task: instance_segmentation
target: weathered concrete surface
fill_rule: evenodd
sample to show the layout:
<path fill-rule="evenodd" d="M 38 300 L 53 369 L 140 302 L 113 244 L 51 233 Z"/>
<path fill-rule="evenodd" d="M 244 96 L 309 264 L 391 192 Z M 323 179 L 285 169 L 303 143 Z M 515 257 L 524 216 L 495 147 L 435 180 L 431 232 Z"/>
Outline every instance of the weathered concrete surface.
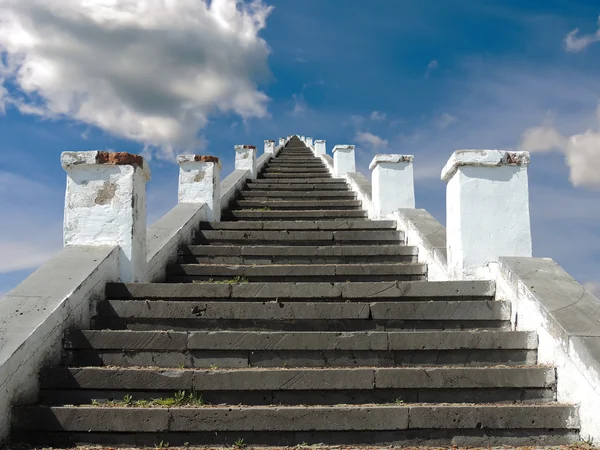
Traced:
<path fill-rule="evenodd" d="M 20 408 L 16 414 L 15 427 L 20 430 L 83 431 L 115 432 L 182 431 L 257 431 L 370 430 L 390 430 L 436 428 L 454 429 L 458 428 L 475 429 L 514 429 L 575 428 L 577 424 L 577 412 L 575 408 L 563 405 L 473 406 L 361 406 L 350 406 L 266 407 L 159 408 L 108 408 L 54 407 Z"/>
<path fill-rule="evenodd" d="M 11 404 L 25 404 L 35 401 L 37 394 L 37 374 L 43 366 L 56 363 L 60 360 L 61 336 L 67 327 L 89 327 L 91 305 L 102 296 L 105 283 L 119 279 L 118 262 L 118 249 L 114 247 L 72 247 L 64 249 L 0 300 L 0 411 L 5 411 L 0 416 L 0 441 L 8 435 L 11 413 Z"/>
<path fill-rule="evenodd" d="M 199 225 L 201 229 L 219 230 L 234 230 L 238 229 L 247 230 L 378 230 L 382 229 L 387 230 L 396 230 L 396 225 L 394 221 L 349 220 L 321 220 L 319 221 L 263 221 L 241 222 L 203 222 Z"/>
<path fill-rule="evenodd" d="M 42 389 L 126 390 L 131 389 L 143 391 L 181 390 L 196 391 L 237 391 L 256 390 L 260 391 L 295 390 L 339 390 L 406 389 L 461 389 L 474 388 L 481 389 L 504 388 L 553 388 L 556 383 L 555 370 L 550 367 L 489 367 L 475 368 L 453 367 L 399 368 L 305 368 L 283 369 L 277 368 L 225 370 L 221 369 L 201 370 L 196 369 L 114 368 L 95 367 L 77 368 L 58 367 L 44 371 L 42 378 Z"/>
<path fill-rule="evenodd" d="M 196 235 L 199 240 L 209 243 L 215 243 L 223 241 L 240 241 L 246 243 L 254 241 L 263 242 L 280 242 L 284 243 L 296 241 L 302 241 L 309 245 L 312 241 L 325 242 L 359 242 L 363 241 L 375 243 L 401 242 L 403 239 L 403 232 L 394 230 L 342 230 L 338 231 L 318 230 L 304 230 L 300 231 L 294 230 L 270 230 L 266 231 L 260 230 L 199 230 Z"/>
<path fill-rule="evenodd" d="M 338 219 L 363 218 L 367 217 L 367 213 L 362 210 L 352 210 L 348 209 L 328 210 L 320 209 L 322 210 L 267 210 L 263 211 L 259 210 L 232 210 L 228 213 L 230 217 L 236 219 L 251 220 L 256 219 L 261 220 L 274 218 L 281 220 L 310 220 L 323 218 L 324 219 Z"/>
<path fill-rule="evenodd" d="M 417 248 L 415 247 L 400 245 L 380 245 L 376 246 L 368 245 L 350 245 L 338 246 L 334 245 L 322 246 L 312 246 L 308 245 L 298 246 L 254 245 L 231 246 L 227 245 L 192 245 L 186 247 L 182 250 L 183 254 L 204 255 L 211 255 L 250 256 L 254 255 L 275 256 L 281 255 L 294 256 L 364 256 L 407 255 L 416 255 Z"/>
<path fill-rule="evenodd" d="M 147 251 L 147 279 L 153 282 L 164 280 L 166 266 L 176 261 L 178 249 L 183 245 L 188 245 L 193 242 L 199 221 L 206 220 L 206 209 L 204 204 L 180 203 L 148 228 L 146 241 Z"/>
<path fill-rule="evenodd" d="M 512 302 L 513 306 L 514 322 L 518 329 L 526 329 L 537 330 L 540 341 L 539 360 L 557 366 L 558 380 L 557 394 L 559 401 L 572 402 L 580 405 L 581 431 L 583 438 L 600 440 L 600 424 L 597 413 L 600 408 L 600 337 L 600 301 L 587 291 L 561 268 L 557 263 L 548 258 L 505 257 L 500 259 L 498 280 L 498 297 Z"/>
<path fill-rule="evenodd" d="M 443 300 L 468 298 L 477 299 L 491 299 L 495 293 L 495 283 L 486 281 L 433 282 L 367 282 L 345 283 L 277 283 L 217 284 L 205 283 L 201 284 L 151 283 L 108 283 L 106 291 L 107 298 L 118 299 L 167 299 L 222 298 L 269 299 L 283 298 L 348 299 L 375 298 L 434 299 Z"/>
<path fill-rule="evenodd" d="M 428 279 L 431 281 L 443 281 L 448 280 L 446 249 L 446 228 L 425 210 L 421 209 L 400 209 L 395 212 L 394 216 L 397 222 L 398 229 L 405 232 L 406 240 L 406 244 L 415 246 L 419 249 L 418 254 L 418 261 L 428 265 Z"/>
<path fill-rule="evenodd" d="M 141 331 L 86 330 L 70 332 L 65 341 L 65 349 L 123 349 L 125 341 L 127 350 L 154 350 L 158 351 L 177 350 L 226 350 L 230 351 L 249 350 L 257 351 L 304 350 L 352 350 L 356 351 L 373 350 L 394 350 L 411 351 L 415 350 L 506 349 L 519 349 L 524 350 L 537 348 L 537 338 L 535 333 L 515 331 L 429 331 L 407 332 L 386 331 L 328 332 L 324 331 L 308 332 L 240 331 L 192 331 L 188 333 L 172 331 Z"/>

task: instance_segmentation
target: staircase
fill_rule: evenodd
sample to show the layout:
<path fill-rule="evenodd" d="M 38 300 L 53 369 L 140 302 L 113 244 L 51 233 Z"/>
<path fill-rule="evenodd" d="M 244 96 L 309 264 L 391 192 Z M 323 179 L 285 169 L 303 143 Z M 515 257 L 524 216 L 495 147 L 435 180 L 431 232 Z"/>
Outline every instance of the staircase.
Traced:
<path fill-rule="evenodd" d="M 416 248 L 402 244 L 403 235 L 392 221 L 370 221 L 344 180 L 332 178 L 324 164 L 295 137 L 269 163 L 256 180 L 249 181 L 220 223 L 201 223 L 194 244 L 181 249 L 179 263 L 168 268 L 167 283 L 106 285 L 106 298 L 98 303 L 91 330 L 72 330 L 64 339 L 63 365 L 41 373 L 39 404 L 14 408 L 12 441 L 41 445 L 99 444 L 108 446 L 259 445 L 296 446 L 318 443 L 360 445 L 555 445 L 573 442 L 578 436 L 577 408 L 557 403 L 555 368 L 537 365 L 537 336 L 533 333 L 510 330 L 510 303 L 494 300 L 495 288 L 491 281 L 427 282 L 427 267 L 417 262 Z"/>

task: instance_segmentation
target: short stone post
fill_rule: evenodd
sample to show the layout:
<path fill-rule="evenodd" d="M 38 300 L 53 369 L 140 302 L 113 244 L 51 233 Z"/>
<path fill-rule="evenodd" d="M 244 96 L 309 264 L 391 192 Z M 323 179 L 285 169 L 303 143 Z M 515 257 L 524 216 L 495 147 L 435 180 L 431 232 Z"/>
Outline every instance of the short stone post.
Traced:
<path fill-rule="evenodd" d="M 275 141 L 273 140 L 265 140 L 264 143 L 264 153 L 273 154 L 274 154 L 275 150 Z"/>
<path fill-rule="evenodd" d="M 414 155 L 386 154 L 378 154 L 373 159 L 369 167 L 372 172 L 372 196 L 373 214 L 375 219 L 382 219 L 388 217 L 396 210 L 402 208 L 415 208 L 413 165 Z"/>
<path fill-rule="evenodd" d="M 332 149 L 333 155 L 333 162 L 334 176 L 339 178 L 344 176 L 348 172 L 356 172 L 355 161 L 355 145 L 337 145 Z"/>
<path fill-rule="evenodd" d="M 116 245 L 120 246 L 119 259 L 120 280 L 124 282 L 144 282 L 146 277 L 146 184 L 150 177 L 150 170 L 141 156 L 122 152 L 92 151 L 83 152 L 64 152 L 61 156 L 61 163 L 67 174 L 67 181 L 64 217 L 64 246 L 109 246 Z"/>
<path fill-rule="evenodd" d="M 313 145 L 313 138 L 311 137 L 307 137 L 306 140 L 306 144 L 308 147 L 312 147 Z"/>
<path fill-rule="evenodd" d="M 204 203 L 207 208 L 207 221 L 214 222 L 220 221 L 221 215 L 220 175 L 221 165 L 219 159 L 214 156 L 188 155 L 177 155 L 177 161 L 180 167 L 179 175 L 178 198 L 179 203 Z"/>
<path fill-rule="evenodd" d="M 511 152 L 500 150 L 459 150 L 454 152 L 442 171 L 441 178 L 447 182 L 447 249 L 448 271 L 451 279 L 494 279 L 499 256 L 532 257 L 527 168 L 530 161 L 529 152 Z"/>
<path fill-rule="evenodd" d="M 251 145 L 235 145 L 235 170 L 248 170 L 252 179 L 256 178 L 256 147 Z"/>
<path fill-rule="evenodd" d="M 286 142 L 286 138 L 280 137 L 279 140 L 279 146 L 284 146 Z"/>
<path fill-rule="evenodd" d="M 314 144 L 315 154 L 318 155 L 325 155 L 326 153 L 326 141 L 324 140 L 315 140 Z"/>
<path fill-rule="evenodd" d="M 300 138 L 300 140 L 304 143 L 306 143 L 306 139 L 304 135 L 303 134 Z"/>

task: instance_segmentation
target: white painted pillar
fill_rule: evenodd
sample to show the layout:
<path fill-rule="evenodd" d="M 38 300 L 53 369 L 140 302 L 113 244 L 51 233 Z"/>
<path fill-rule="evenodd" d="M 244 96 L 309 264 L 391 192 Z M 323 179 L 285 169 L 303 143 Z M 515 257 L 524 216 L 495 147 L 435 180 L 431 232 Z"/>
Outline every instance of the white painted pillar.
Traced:
<path fill-rule="evenodd" d="M 61 154 L 61 163 L 67 174 L 67 181 L 64 216 L 64 246 L 111 246 L 116 245 L 120 246 L 119 259 L 120 280 L 124 282 L 144 282 L 146 277 L 146 184 L 150 177 L 150 170 L 141 156 L 122 152 L 88 151 L 84 152 L 65 152 Z"/>
<path fill-rule="evenodd" d="M 378 154 L 373 159 L 369 167 L 372 172 L 372 195 L 373 213 L 375 219 L 382 219 L 391 216 L 394 211 L 401 208 L 415 208 L 413 165 L 414 155 L 386 154 Z"/>
<path fill-rule="evenodd" d="M 274 154 L 275 150 L 275 141 L 273 140 L 265 140 L 264 143 L 264 153 Z"/>
<path fill-rule="evenodd" d="M 314 147 L 316 155 L 325 155 L 326 153 L 326 141 L 324 140 L 316 140 L 314 143 Z"/>
<path fill-rule="evenodd" d="M 311 137 L 307 137 L 306 140 L 306 145 L 310 147 L 314 146 L 313 145 L 313 138 Z"/>
<path fill-rule="evenodd" d="M 305 143 L 306 143 L 306 139 L 304 135 L 303 134 L 300 138 L 301 141 Z"/>
<path fill-rule="evenodd" d="M 279 146 L 284 146 L 286 143 L 286 138 L 280 137 L 279 140 Z"/>
<path fill-rule="evenodd" d="M 332 149 L 333 155 L 333 160 L 334 176 L 339 178 L 344 176 L 348 172 L 356 172 L 355 161 L 355 145 L 337 145 Z"/>
<path fill-rule="evenodd" d="M 207 208 L 207 221 L 214 222 L 220 221 L 221 215 L 220 173 L 221 167 L 219 159 L 214 156 L 188 155 L 177 155 L 177 161 L 180 167 L 179 175 L 178 198 L 179 203 L 204 203 Z"/>
<path fill-rule="evenodd" d="M 250 178 L 255 179 L 257 174 L 256 165 L 256 147 L 251 145 L 235 145 L 235 170 L 246 170 L 250 171 Z"/>
<path fill-rule="evenodd" d="M 498 258 L 502 256 L 532 256 L 527 169 L 530 161 L 529 152 L 509 152 L 501 150 L 457 150 L 442 170 L 441 179 L 447 182 L 447 255 L 449 276 L 453 279 L 490 279 L 495 277 Z"/>

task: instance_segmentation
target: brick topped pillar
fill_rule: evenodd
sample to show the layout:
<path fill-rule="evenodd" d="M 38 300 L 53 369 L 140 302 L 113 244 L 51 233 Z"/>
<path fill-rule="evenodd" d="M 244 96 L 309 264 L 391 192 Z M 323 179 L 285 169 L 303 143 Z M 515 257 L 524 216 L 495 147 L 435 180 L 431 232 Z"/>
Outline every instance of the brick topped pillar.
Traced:
<path fill-rule="evenodd" d="M 373 214 L 375 219 L 382 219 L 387 217 L 392 214 L 395 210 L 402 208 L 415 208 L 413 165 L 414 155 L 386 154 L 379 154 L 374 157 L 369 167 L 372 172 L 372 194 Z"/>
<path fill-rule="evenodd" d="M 250 178 L 252 179 L 256 178 L 257 173 L 256 166 L 256 147 L 251 145 L 237 145 L 234 147 L 235 151 L 235 170 L 246 170 L 250 171 Z"/>
<path fill-rule="evenodd" d="M 449 274 L 452 279 L 493 279 L 499 257 L 532 256 L 527 169 L 530 161 L 529 152 L 512 152 L 501 150 L 457 150 L 442 170 L 441 179 L 447 182 L 447 254 Z"/>
<path fill-rule="evenodd" d="M 275 150 L 275 141 L 273 140 L 265 140 L 264 143 L 264 153 L 273 154 L 274 154 Z"/>
<path fill-rule="evenodd" d="M 146 184 L 150 177 L 150 170 L 141 156 L 122 152 L 86 151 L 84 152 L 64 152 L 61 156 L 61 163 L 67 174 L 67 181 L 64 218 L 64 246 L 112 246 L 117 244 L 120 248 L 119 261 L 120 279 L 125 282 L 133 282 L 146 281 Z"/>
<path fill-rule="evenodd" d="M 343 177 L 347 172 L 356 172 L 355 161 L 355 145 L 336 145 L 333 149 L 333 159 L 334 177 Z"/>
<path fill-rule="evenodd" d="M 221 214 L 220 201 L 220 177 L 221 165 L 219 159 L 214 156 L 190 155 L 177 155 L 177 161 L 180 167 L 179 175 L 178 198 L 179 203 L 205 203 L 207 210 L 207 221 L 216 222 L 220 221 Z"/>
<path fill-rule="evenodd" d="M 314 144 L 315 154 L 318 155 L 325 155 L 326 153 L 326 141 L 324 140 L 315 140 Z"/>

